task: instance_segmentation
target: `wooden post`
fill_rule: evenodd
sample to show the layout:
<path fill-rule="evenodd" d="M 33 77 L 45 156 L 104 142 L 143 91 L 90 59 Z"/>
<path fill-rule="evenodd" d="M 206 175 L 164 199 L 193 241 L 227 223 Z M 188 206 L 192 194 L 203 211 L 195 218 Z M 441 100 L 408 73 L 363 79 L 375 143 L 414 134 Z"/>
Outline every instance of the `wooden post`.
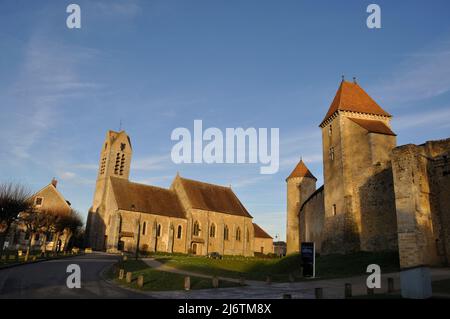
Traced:
<path fill-rule="evenodd" d="M 352 296 L 352 285 L 350 283 L 346 283 L 345 286 L 345 298 L 351 298 Z"/>
<path fill-rule="evenodd" d="M 289 281 L 291 282 L 295 282 L 295 278 L 293 274 L 291 272 L 289 275 Z"/>
<path fill-rule="evenodd" d="M 292 295 L 290 294 L 283 294 L 283 299 L 292 299 Z"/>
<path fill-rule="evenodd" d="M 137 286 L 140 288 L 142 288 L 144 284 L 144 279 L 143 275 L 139 275 L 137 279 Z"/>
<path fill-rule="evenodd" d="M 219 286 L 219 280 L 217 276 L 214 276 L 212 279 L 212 284 L 213 288 L 218 288 Z"/>
<path fill-rule="evenodd" d="M 246 285 L 245 284 L 245 279 L 242 275 L 239 279 L 239 284 L 242 286 Z"/>
<path fill-rule="evenodd" d="M 321 288 L 315 288 L 315 298 L 318 299 L 323 299 L 323 289 Z"/>
<path fill-rule="evenodd" d="M 120 269 L 119 272 L 119 280 L 123 280 L 125 272 L 125 270 L 124 269 Z"/>
<path fill-rule="evenodd" d="M 269 276 L 267 276 L 266 281 L 266 282 L 269 286 L 271 283 L 271 277 Z"/>
<path fill-rule="evenodd" d="M 387 277 L 388 285 L 388 291 L 386 292 L 390 293 L 394 292 L 394 278 L 390 277 L 388 279 Z"/>
<path fill-rule="evenodd" d="M 126 281 L 127 283 L 131 283 L 132 279 L 132 272 L 127 272 L 126 275 Z"/>
<path fill-rule="evenodd" d="M 124 255 L 123 257 L 123 261 L 127 261 L 127 255 Z"/>
<path fill-rule="evenodd" d="M 184 288 L 186 291 L 190 290 L 191 286 L 190 276 L 186 276 L 184 282 Z"/>

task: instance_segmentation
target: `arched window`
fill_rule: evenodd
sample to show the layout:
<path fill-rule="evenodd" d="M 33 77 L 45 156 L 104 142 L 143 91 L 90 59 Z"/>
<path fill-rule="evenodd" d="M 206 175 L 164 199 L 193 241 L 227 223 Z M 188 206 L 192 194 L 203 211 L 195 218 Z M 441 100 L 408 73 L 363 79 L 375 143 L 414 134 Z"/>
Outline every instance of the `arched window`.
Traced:
<path fill-rule="evenodd" d="M 216 227 L 214 223 L 212 225 L 211 223 L 210 230 L 210 236 L 211 238 L 215 238 L 216 236 L 215 237 L 216 233 Z"/>
<path fill-rule="evenodd" d="M 120 169 L 119 174 L 122 175 L 123 175 L 125 163 L 125 154 L 122 154 L 120 166 Z"/>
<path fill-rule="evenodd" d="M 146 230 L 147 224 L 148 223 L 144 222 L 142 228 L 142 235 L 145 235 L 146 234 Z"/>
<path fill-rule="evenodd" d="M 161 237 L 161 224 L 158 224 L 157 227 L 157 237 Z"/>
<path fill-rule="evenodd" d="M 229 240 L 229 229 L 227 225 L 225 225 L 224 230 L 224 240 Z"/>
<path fill-rule="evenodd" d="M 177 239 L 181 239 L 182 235 L 182 226 L 180 225 L 178 225 L 177 232 Z"/>
<path fill-rule="evenodd" d="M 246 241 L 249 242 L 250 240 L 250 236 L 248 228 L 246 231 Z"/>
<path fill-rule="evenodd" d="M 237 241 L 241 241 L 241 231 L 239 227 L 236 229 L 236 239 Z"/>
<path fill-rule="evenodd" d="M 197 220 L 196 222 L 195 220 L 193 230 L 193 235 L 195 236 L 199 236 L 200 232 L 200 225 Z"/>
<path fill-rule="evenodd" d="M 120 153 L 117 153 L 116 156 L 116 158 L 114 170 L 114 174 L 116 174 L 116 176 L 119 172 L 120 166 Z"/>

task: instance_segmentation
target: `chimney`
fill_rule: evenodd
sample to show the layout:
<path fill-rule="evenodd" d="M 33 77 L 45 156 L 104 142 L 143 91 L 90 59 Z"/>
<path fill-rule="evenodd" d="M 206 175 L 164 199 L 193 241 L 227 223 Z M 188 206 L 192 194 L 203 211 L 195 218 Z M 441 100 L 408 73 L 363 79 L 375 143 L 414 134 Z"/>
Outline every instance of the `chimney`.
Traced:
<path fill-rule="evenodd" d="M 58 181 L 54 178 L 53 177 L 51 183 L 56 189 Z"/>

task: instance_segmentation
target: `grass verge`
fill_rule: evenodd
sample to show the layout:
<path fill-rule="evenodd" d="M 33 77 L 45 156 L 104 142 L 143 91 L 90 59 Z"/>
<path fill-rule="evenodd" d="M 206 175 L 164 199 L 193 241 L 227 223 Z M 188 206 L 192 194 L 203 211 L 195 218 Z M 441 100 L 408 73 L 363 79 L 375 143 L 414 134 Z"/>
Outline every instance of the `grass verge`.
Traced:
<path fill-rule="evenodd" d="M 296 254 L 279 259 L 268 259 L 237 257 L 226 257 L 220 260 L 197 256 L 155 256 L 157 260 L 169 266 L 179 269 L 211 275 L 234 278 L 244 277 L 249 280 L 265 280 L 269 275 L 274 282 L 284 282 L 292 280 L 298 281 L 304 279 L 301 275 L 301 264 L 300 255 Z M 318 256 L 316 259 L 316 277 L 321 279 L 346 277 L 366 274 L 366 269 L 369 264 L 376 264 L 380 265 L 382 272 L 385 273 L 399 271 L 399 263 L 398 254 L 394 252 L 383 252 L 377 253 L 359 252 L 354 254 L 344 255 L 336 255 Z"/>
<path fill-rule="evenodd" d="M 117 264 L 105 274 L 117 284 L 127 287 L 147 291 L 159 291 L 182 290 L 184 289 L 184 283 L 185 277 L 184 275 L 172 273 L 156 270 L 147 266 L 142 260 L 129 260 Z M 212 279 L 191 276 L 191 289 L 205 289 L 212 288 Z M 124 268 L 125 272 L 132 272 L 132 279 L 131 283 L 126 283 L 125 279 L 121 280 L 118 279 L 119 271 L 120 268 Z M 238 284 L 226 281 L 219 281 L 219 287 L 221 288 L 238 286 Z M 138 275 L 143 275 L 144 281 L 143 287 L 138 287 L 137 282 Z"/>

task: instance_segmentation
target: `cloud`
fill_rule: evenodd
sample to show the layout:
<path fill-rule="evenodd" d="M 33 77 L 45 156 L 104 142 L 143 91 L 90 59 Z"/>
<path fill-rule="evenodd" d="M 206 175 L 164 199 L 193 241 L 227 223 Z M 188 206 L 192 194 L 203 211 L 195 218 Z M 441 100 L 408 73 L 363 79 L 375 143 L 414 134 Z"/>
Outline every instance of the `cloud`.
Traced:
<path fill-rule="evenodd" d="M 432 98 L 443 94 L 450 91 L 450 40 L 444 39 L 430 48 L 408 55 L 405 61 L 398 67 L 394 71 L 390 77 L 381 83 L 370 89 L 370 92 L 374 92 L 376 96 L 381 96 L 380 100 L 385 104 L 409 102 Z"/>
<path fill-rule="evenodd" d="M 131 169 L 134 170 L 152 171 L 155 170 L 163 170 L 168 168 L 173 164 L 170 157 L 168 152 L 168 154 L 164 155 L 151 156 L 139 158 L 134 159 L 131 164 Z"/>
<path fill-rule="evenodd" d="M 400 116 L 398 118 L 394 118 L 393 125 L 396 129 L 400 130 L 407 129 L 415 127 L 422 127 L 431 125 L 433 127 L 446 127 L 450 121 L 450 107 L 445 108 L 441 108 L 432 110 L 428 110 L 427 112 L 416 113 L 408 115 Z"/>
<path fill-rule="evenodd" d="M 5 148 L 10 152 L 13 160 L 31 158 L 32 148 L 53 127 L 57 125 L 64 111 L 62 107 L 69 99 L 82 96 L 87 93 L 92 93 L 99 88 L 98 84 L 80 79 L 77 70 L 78 64 L 82 61 L 91 57 L 95 54 L 95 50 L 74 47 L 68 48 L 58 43 L 45 41 L 46 37 L 37 32 L 30 37 L 25 47 L 23 62 L 20 65 L 16 78 L 11 79 L 11 85 L 3 90 L 0 94 L 3 101 L 4 108 L 1 115 L 8 118 L 0 128 L 0 141 L 9 146 Z"/>
<path fill-rule="evenodd" d="M 256 184 L 260 184 L 262 182 L 271 178 L 273 176 L 269 176 L 265 175 L 267 176 L 263 176 L 249 177 L 244 179 L 240 178 L 240 179 L 236 181 L 231 183 L 232 188 L 243 188 L 252 185 Z"/>

